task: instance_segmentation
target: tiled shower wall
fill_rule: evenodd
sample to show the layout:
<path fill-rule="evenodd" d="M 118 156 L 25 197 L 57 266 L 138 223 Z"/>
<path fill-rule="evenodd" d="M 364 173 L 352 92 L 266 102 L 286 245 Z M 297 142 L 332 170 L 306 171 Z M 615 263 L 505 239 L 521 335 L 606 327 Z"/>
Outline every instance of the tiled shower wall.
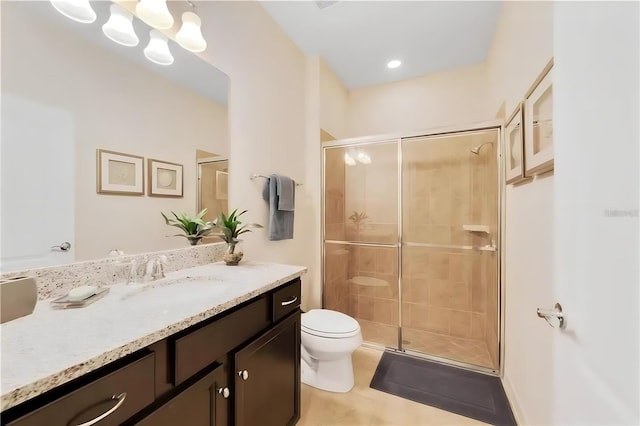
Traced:
<path fill-rule="evenodd" d="M 355 157 L 361 154 L 367 155 L 372 160 L 370 164 L 357 163 L 345 168 L 345 198 L 346 238 L 351 241 L 391 244 L 398 243 L 398 176 L 397 147 L 396 143 L 376 145 L 364 145 L 355 149 L 348 149 L 344 151 Z M 358 226 L 350 217 L 355 213 L 364 213 L 369 217 Z"/>
<path fill-rule="evenodd" d="M 325 165 L 326 169 L 325 182 L 325 232 L 327 240 L 344 240 L 345 234 L 345 166 L 342 149 L 330 149 L 325 151 Z M 329 309 L 335 310 L 349 314 L 348 310 L 349 300 L 348 266 L 349 262 L 348 250 L 343 245 L 327 244 L 325 251 L 324 289 L 325 307 Z"/>
<path fill-rule="evenodd" d="M 327 240 L 344 240 L 345 234 L 345 165 L 343 156 L 344 152 L 340 149 L 327 149 L 325 152 L 325 187 L 324 192 L 325 214 L 325 232 Z"/>
<path fill-rule="evenodd" d="M 413 243 L 484 246 L 497 244 L 497 131 L 424 140 L 412 140 L 403 146 L 403 241 Z M 485 343 L 496 368 L 498 323 L 497 252 L 423 247 L 403 247 L 403 327 L 440 335 L 468 339 Z M 344 165 L 344 155 L 347 149 L 327 149 L 325 190 L 326 216 L 326 238 L 330 240 L 397 243 L 397 173 L 396 144 L 357 147 L 371 156 L 371 164 Z M 398 323 L 397 248 L 352 246 L 340 244 L 326 244 L 325 294 L 326 308 L 342 311 L 359 319 L 392 326 Z M 489 226 L 490 234 L 474 233 L 463 230 L 464 224 Z M 354 212 L 365 212 L 369 218 L 357 227 L 348 217 Z M 469 152 L 473 146 L 492 140 L 494 145 L 485 145 L 477 156 Z"/>
<path fill-rule="evenodd" d="M 354 247 L 350 251 L 349 276 L 354 278 L 350 281 L 349 290 L 349 312 L 357 318 L 378 323 L 398 326 L 398 282 L 397 249 L 382 247 Z M 367 281 L 366 278 L 374 278 Z"/>
<path fill-rule="evenodd" d="M 403 201 L 403 242 L 477 247 L 497 245 L 497 131 L 482 133 L 413 140 L 403 145 Z M 484 341 L 492 358 L 493 367 L 497 367 L 497 252 L 443 248 L 407 247 L 403 253 L 403 326 L 444 335 Z M 465 231 L 462 225 L 483 225 L 489 227 L 489 234 Z M 470 149 L 484 142 L 494 142 L 482 147 L 479 155 L 472 154 Z"/>

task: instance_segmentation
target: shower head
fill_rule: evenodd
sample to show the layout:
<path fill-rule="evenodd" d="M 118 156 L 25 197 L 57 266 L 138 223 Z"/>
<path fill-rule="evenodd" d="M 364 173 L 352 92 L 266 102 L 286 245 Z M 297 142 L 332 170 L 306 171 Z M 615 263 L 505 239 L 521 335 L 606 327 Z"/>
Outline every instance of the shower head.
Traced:
<path fill-rule="evenodd" d="M 474 155 L 479 155 L 480 150 L 482 146 L 489 144 L 493 144 L 493 142 L 485 142 L 471 149 L 471 153 L 476 154 Z"/>

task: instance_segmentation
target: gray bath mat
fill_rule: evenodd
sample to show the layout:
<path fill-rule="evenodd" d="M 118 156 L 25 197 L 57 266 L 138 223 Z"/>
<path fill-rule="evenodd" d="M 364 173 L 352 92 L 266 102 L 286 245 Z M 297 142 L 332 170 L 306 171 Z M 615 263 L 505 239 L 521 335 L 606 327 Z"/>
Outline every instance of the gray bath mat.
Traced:
<path fill-rule="evenodd" d="M 468 417 L 496 425 L 516 425 L 510 406 L 499 378 L 444 365 L 395 353 L 385 352 L 382 357 L 374 375 L 370 387 L 388 393 Z"/>

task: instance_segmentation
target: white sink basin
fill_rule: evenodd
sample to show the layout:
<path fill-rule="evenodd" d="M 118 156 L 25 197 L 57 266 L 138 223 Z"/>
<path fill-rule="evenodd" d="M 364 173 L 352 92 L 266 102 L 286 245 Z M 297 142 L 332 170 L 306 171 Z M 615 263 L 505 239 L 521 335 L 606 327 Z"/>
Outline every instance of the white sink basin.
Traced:
<path fill-rule="evenodd" d="M 179 277 L 167 276 L 167 277 L 142 284 L 131 284 L 124 286 L 124 290 L 120 300 L 124 301 L 149 296 L 153 293 L 153 300 L 168 300 L 178 302 L 185 299 L 189 300 L 197 297 L 205 290 L 209 295 L 214 287 L 218 287 L 223 281 L 211 276 L 193 276 Z"/>

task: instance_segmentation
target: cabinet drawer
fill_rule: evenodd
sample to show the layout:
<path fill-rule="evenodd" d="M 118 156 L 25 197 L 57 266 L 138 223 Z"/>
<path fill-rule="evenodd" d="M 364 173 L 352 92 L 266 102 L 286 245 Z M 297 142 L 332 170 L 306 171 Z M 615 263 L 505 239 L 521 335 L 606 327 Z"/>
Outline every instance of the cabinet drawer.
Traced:
<path fill-rule="evenodd" d="M 229 352 L 236 347 L 260 332 L 270 325 L 270 309 L 268 297 L 265 296 L 236 311 L 219 318 L 213 322 L 187 334 L 173 341 L 175 360 L 175 369 L 174 384 L 178 385 Z"/>
<path fill-rule="evenodd" d="M 78 425 L 95 419 L 106 413 L 112 412 L 97 423 L 101 426 L 118 425 L 145 407 L 153 403 L 155 396 L 155 358 L 153 352 L 64 396 L 10 423 L 9 426 L 73 425 Z"/>
<path fill-rule="evenodd" d="M 301 291 L 301 282 L 299 278 L 280 289 L 275 291 L 272 296 L 272 302 L 273 322 L 277 321 L 291 312 L 295 311 L 300 305 Z"/>

